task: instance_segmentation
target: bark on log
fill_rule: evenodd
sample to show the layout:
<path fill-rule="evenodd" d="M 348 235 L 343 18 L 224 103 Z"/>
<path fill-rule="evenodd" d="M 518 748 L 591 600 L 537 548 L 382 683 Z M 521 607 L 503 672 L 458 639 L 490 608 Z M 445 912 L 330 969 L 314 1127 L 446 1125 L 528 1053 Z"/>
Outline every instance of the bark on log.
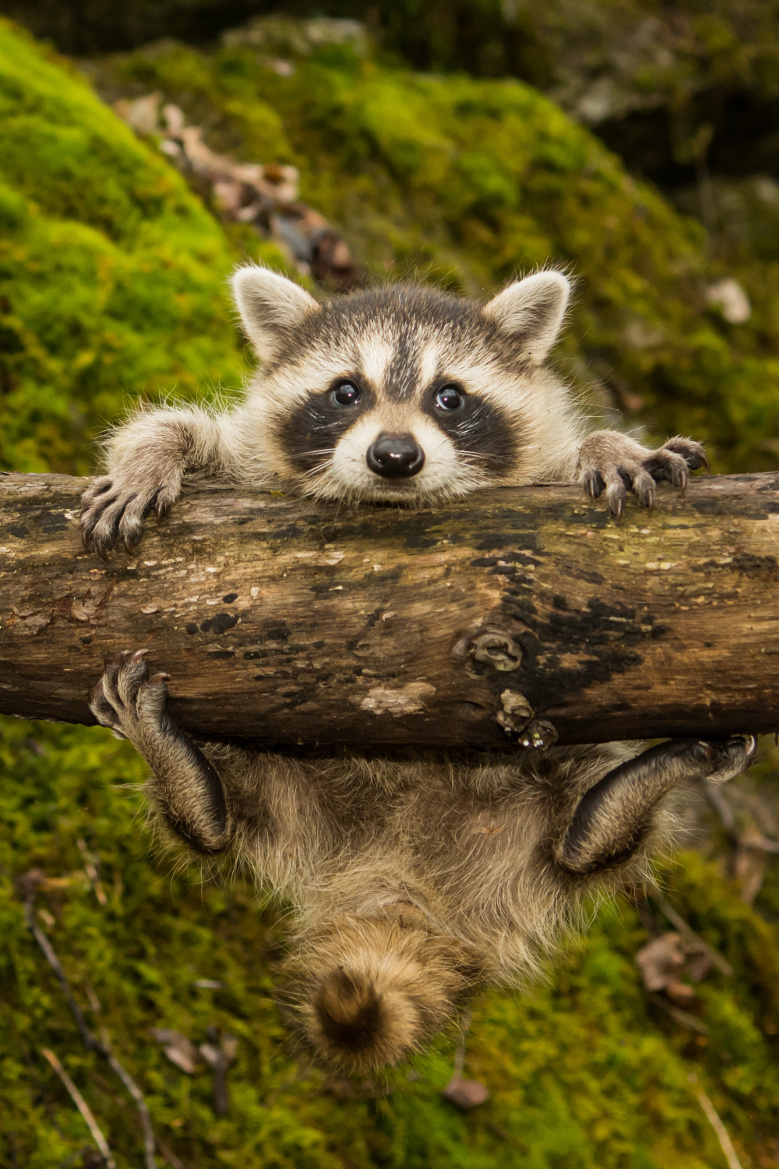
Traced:
<path fill-rule="evenodd" d="M 662 488 L 652 516 L 631 503 L 619 524 L 570 485 L 493 491 L 433 509 L 349 508 L 223 488 L 187 490 L 162 526 L 151 520 L 136 556 L 117 550 L 108 564 L 82 550 L 76 523 L 83 480 L 54 475 L 0 476 L 0 712 L 91 723 L 86 699 L 106 660 L 122 649 L 149 647 L 150 664 L 171 674 L 171 711 L 182 727 L 202 736 L 251 737 L 268 746 L 516 748 L 504 725 L 520 728 L 525 701 L 569 743 L 656 736 L 712 736 L 779 729 L 779 473 L 694 481 L 684 500 Z"/>

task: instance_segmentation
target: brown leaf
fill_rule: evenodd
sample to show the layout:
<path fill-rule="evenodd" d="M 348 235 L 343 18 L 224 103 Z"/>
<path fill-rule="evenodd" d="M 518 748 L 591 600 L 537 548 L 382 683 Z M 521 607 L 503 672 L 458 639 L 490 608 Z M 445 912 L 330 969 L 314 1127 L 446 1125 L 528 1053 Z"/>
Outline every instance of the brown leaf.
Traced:
<path fill-rule="evenodd" d="M 202 1060 L 201 1055 L 191 1041 L 179 1031 L 161 1028 L 154 1028 L 151 1032 L 152 1036 L 163 1046 L 164 1053 L 171 1062 L 187 1074 L 194 1074 Z"/>
<path fill-rule="evenodd" d="M 762 886 L 767 862 L 767 854 L 761 847 L 764 837 L 754 826 L 750 826 L 740 835 L 736 852 L 732 862 L 734 876 L 739 887 L 742 900 L 749 904 L 753 903 Z"/>
<path fill-rule="evenodd" d="M 489 1099 L 490 1094 L 488 1088 L 479 1081 L 471 1080 L 465 1080 L 454 1077 L 442 1091 L 441 1096 L 454 1104 L 462 1110 L 467 1111 L 484 1103 Z"/>
<path fill-rule="evenodd" d="M 673 979 L 669 979 L 664 988 L 664 992 L 669 999 L 678 1006 L 682 1008 L 687 1008 L 694 1005 L 697 1001 L 697 997 L 692 987 L 678 980 Z"/>
<path fill-rule="evenodd" d="M 686 957 L 683 947 L 681 935 L 673 931 L 669 931 L 652 940 L 636 954 L 635 959 L 640 971 L 646 989 L 652 992 L 662 991 L 685 963 Z"/>

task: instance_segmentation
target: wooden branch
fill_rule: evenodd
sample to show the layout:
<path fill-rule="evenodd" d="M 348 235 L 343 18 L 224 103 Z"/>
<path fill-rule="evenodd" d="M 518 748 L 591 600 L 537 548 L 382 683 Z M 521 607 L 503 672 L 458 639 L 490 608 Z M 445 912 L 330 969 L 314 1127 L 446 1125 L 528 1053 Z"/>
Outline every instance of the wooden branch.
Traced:
<path fill-rule="evenodd" d="M 0 476 L 0 712 L 91 723 L 86 699 L 106 660 L 121 650 L 148 646 L 151 666 L 171 673 L 171 713 L 184 728 L 202 736 L 251 737 L 268 746 L 515 748 L 530 708 L 555 726 L 561 742 L 776 731 L 779 722 L 779 473 L 694 481 L 685 500 L 661 488 L 653 516 L 631 503 L 619 524 L 570 485 L 493 491 L 432 509 L 340 506 L 222 488 L 188 490 L 162 526 L 150 519 L 138 554 L 117 550 L 108 564 L 81 550 L 77 521 L 82 480 L 52 475 Z"/>

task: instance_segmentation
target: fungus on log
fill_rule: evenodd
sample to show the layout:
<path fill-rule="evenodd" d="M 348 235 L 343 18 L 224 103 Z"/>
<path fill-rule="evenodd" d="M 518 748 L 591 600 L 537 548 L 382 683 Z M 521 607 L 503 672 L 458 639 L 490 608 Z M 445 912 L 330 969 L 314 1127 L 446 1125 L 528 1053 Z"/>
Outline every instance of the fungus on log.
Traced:
<path fill-rule="evenodd" d="M 86 700 L 106 661 L 121 650 L 148 647 L 151 666 L 171 673 L 171 712 L 182 727 L 200 736 L 251 738 L 268 747 L 451 748 L 514 748 L 528 738 L 527 721 L 548 741 L 551 722 L 561 742 L 591 742 L 634 737 L 723 735 L 779 730 L 779 473 L 692 481 L 685 498 L 661 489 L 654 515 L 631 504 L 618 524 L 572 485 L 493 490 L 450 504 L 409 509 L 369 506 L 355 508 L 221 487 L 187 489 L 162 526 L 150 519 L 136 555 L 117 549 L 108 563 L 82 550 L 77 520 L 84 481 L 61 475 L 0 476 L 0 713 L 92 723 Z"/>

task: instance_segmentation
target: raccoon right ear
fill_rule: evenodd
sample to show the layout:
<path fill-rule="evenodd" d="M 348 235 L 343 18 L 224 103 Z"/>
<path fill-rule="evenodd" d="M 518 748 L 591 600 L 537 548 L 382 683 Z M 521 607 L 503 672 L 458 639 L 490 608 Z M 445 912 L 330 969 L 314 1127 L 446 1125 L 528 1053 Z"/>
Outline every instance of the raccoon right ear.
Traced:
<path fill-rule="evenodd" d="M 312 296 L 296 283 L 267 268 L 255 265 L 248 265 L 237 270 L 232 277 L 232 290 L 244 329 L 262 361 L 270 361 L 277 355 L 287 338 L 298 328 L 305 317 L 312 312 L 320 311 L 320 306 Z"/>
<path fill-rule="evenodd" d="M 502 330 L 520 341 L 524 350 L 535 363 L 542 363 L 559 335 L 570 294 L 571 286 L 569 280 L 560 272 L 549 270 L 535 273 L 510 285 L 491 300 L 483 309 L 484 314 Z"/>

